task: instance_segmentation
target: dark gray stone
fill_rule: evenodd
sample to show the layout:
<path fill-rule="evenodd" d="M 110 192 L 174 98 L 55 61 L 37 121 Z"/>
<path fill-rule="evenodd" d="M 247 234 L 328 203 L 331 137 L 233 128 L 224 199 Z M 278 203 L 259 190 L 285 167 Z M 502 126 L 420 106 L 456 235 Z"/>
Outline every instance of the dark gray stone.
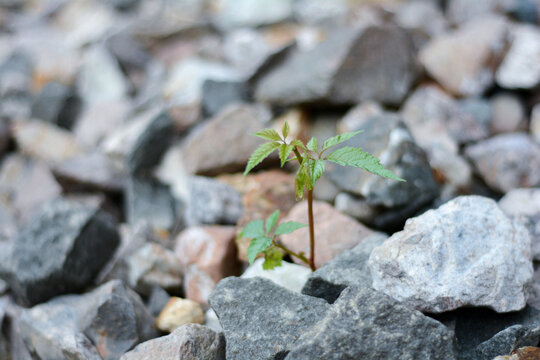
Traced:
<path fill-rule="evenodd" d="M 231 360 L 250 360 L 257 359 L 266 360 L 283 359 L 287 352 L 301 335 L 314 326 L 323 316 L 330 307 L 324 300 L 302 295 L 288 290 L 276 284 L 269 280 L 257 277 L 248 279 L 229 277 L 219 282 L 209 299 L 210 304 L 216 313 L 223 328 L 226 341 L 226 359 Z"/>
<path fill-rule="evenodd" d="M 157 317 L 162 310 L 170 299 L 171 296 L 165 290 L 158 286 L 154 286 L 151 290 L 147 300 L 146 305 L 148 311 L 152 316 Z"/>
<path fill-rule="evenodd" d="M 368 287 L 359 288 L 355 287 L 350 287 L 344 290 L 323 319 L 305 333 L 297 340 L 285 359 L 303 360 L 322 359 L 328 360 L 385 359 L 442 359 L 455 360 L 456 356 L 453 342 L 454 333 L 441 323 L 405 306 L 393 299 Z"/>
<path fill-rule="evenodd" d="M 48 302 L 23 311 L 20 320 L 21 331 L 26 342 L 34 353 L 44 360 L 63 359 L 117 359 L 124 353 L 140 342 L 145 341 L 158 335 L 154 325 L 154 319 L 146 311 L 139 297 L 120 281 L 111 281 L 89 293 L 82 295 L 69 295 L 56 298 Z"/>
<path fill-rule="evenodd" d="M 0 66 L 0 117 L 16 120 L 25 119 L 30 115 L 31 109 L 32 97 L 30 92 L 30 88 L 32 81 L 32 77 L 33 65 L 31 60 L 28 55 L 22 52 L 13 52 Z"/>
<path fill-rule="evenodd" d="M 246 85 L 244 82 L 236 81 L 227 81 L 207 80 L 203 83 L 202 92 L 202 106 L 204 115 L 210 117 L 216 115 L 220 110 L 224 109 L 227 105 L 245 102 L 249 99 Z"/>
<path fill-rule="evenodd" d="M 145 67 L 151 59 L 150 55 L 145 50 L 139 41 L 129 34 L 124 32 L 124 33 L 115 34 L 106 40 L 105 44 L 110 53 L 114 56 L 123 67 L 129 69 L 144 69 Z M 108 0 L 109 2 L 120 3 L 132 3 L 140 1 L 138 0 Z"/>
<path fill-rule="evenodd" d="M 14 295 L 24 304 L 33 305 L 47 300 L 61 294 L 80 291 L 90 283 L 104 265 L 112 256 L 119 242 L 119 236 L 113 218 L 95 206 L 84 205 L 80 203 L 63 199 L 58 199 L 46 204 L 32 220 L 21 229 L 4 264 L 0 265 L 0 277 L 7 281 Z"/>
<path fill-rule="evenodd" d="M 498 333 L 490 339 L 482 343 L 476 347 L 473 360 L 491 360 L 500 355 L 511 355 L 512 352 L 517 349 L 526 346 L 537 346 L 540 340 L 540 326 L 533 329 L 526 328 L 520 325 L 514 325 Z"/>
<path fill-rule="evenodd" d="M 367 265 L 368 260 L 372 250 L 383 243 L 388 237 L 381 233 L 376 233 L 364 239 L 361 243 L 350 250 L 343 252 L 311 274 L 303 288 L 302 293 L 308 295 L 323 298 L 330 303 L 334 302 L 344 288 L 349 286 L 366 287 L 371 287 L 371 274 Z"/>
<path fill-rule="evenodd" d="M 31 114 L 32 118 L 36 118 L 53 123 L 61 127 L 69 129 L 71 128 L 80 110 L 80 102 L 76 95 L 73 93 L 73 89 L 57 82 L 48 82 L 41 90 L 32 104 Z"/>
<path fill-rule="evenodd" d="M 173 138 L 174 132 L 174 128 L 172 120 L 169 114 L 165 111 L 156 116 L 153 120 L 149 122 L 136 140 L 127 157 L 127 165 L 131 173 L 137 172 L 142 170 L 146 170 L 158 164 L 163 154 L 169 146 Z"/>
<path fill-rule="evenodd" d="M 454 140 L 461 144 L 480 140 L 486 138 L 490 135 L 490 129 L 492 117 L 492 108 L 488 100 L 477 98 L 470 98 L 457 101 L 455 106 L 454 113 L 447 121 L 446 125 L 449 133 Z"/>
<path fill-rule="evenodd" d="M 0 359 L 5 360 L 9 360 L 10 358 L 10 352 L 8 339 L 4 336 L 2 329 L 4 329 L 4 324 L 6 312 L 6 298 L 4 297 L 0 297 Z"/>
<path fill-rule="evenodd" d="M 175 330 L 169 335 L 148 341 L 139 345 L 134 349 L 121 357 L 121 360 L 144 360 L 151 359 L 184 360 L 225 360 L 225 340 L 222 333 L 217 333 L 205 326 L 197 324 L 188 324 L 180 327 Z"/>

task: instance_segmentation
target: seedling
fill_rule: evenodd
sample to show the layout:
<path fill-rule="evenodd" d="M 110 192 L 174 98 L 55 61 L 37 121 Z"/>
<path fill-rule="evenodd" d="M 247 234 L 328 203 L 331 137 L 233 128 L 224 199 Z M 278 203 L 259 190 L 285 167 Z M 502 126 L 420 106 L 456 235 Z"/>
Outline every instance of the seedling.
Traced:
<path fill-rule="evenodd" d="M 274 129 L 265 129 L 253 134 L 268 141 L 257 148 L 250 157 L 244 173 L 246 175 L 274 151 L 278 150 L 282 168 L 287 161 L 298 161 L 299 167 L 295 177 L 295 196 L 298 201 L 307 193 L 308 213 L 308 220 L 310 243 L 308 258 L 303 252 L 295 253 L 278 240 L 279 235 L 288 234 L 307 225 L 296 222 L 289 221 L 276 226 L 279 215 L 279 210 L 274 211 L 265 221 L 259 219 L 252 221 L 246 225 L 239 236 L 252 239 L 248 248 L 248 260 L 251 265 L 259 253 L 263 253 L 265 260 L 262 267 L 267 270 L 281 265 L 283 252 L 295 257 L 310 267 L 313 272 L 315 268 L 315 240 L 313 210 L 313 189 L 317 181 L 325 171 L 325 162 L 329 161 L 340 165 L 357 167 L 382 177 L 400 181 L 405 181 L 381 165 L 379 159 L 360 148 L 352 147 L 342 147 L 329 153 L 327 151 L 361 133 L 362 131 L 349 132 L 332 137 L 324 142 L 320 148 L 317 139 L 312 137 L 306 145 L 297 138 L 287 143 L 286 139 L 289 133 L 289 124 L 285 122 L 280 136 Z"/>

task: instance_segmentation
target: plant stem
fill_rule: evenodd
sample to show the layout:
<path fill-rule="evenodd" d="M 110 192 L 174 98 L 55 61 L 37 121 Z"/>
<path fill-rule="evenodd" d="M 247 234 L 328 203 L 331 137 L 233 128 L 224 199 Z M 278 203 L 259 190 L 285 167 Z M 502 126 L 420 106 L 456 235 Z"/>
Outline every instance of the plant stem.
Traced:
<path fill-rule="evenodd" d="M 284 251 L 288 254 L 297 258 L 304 262 L 305 264 L 309 265 L 309 260 L 301 253 L 299 254 L 292 251 L 287 248 L 283 245 L 273 239 L 272 240 L 273 244 Z"/>
<path fill-rule="evenodd" d="M 315 239 L 314 228 L 313 205 L 313 190 L 308 190 L 308 222 L 309 226 L 310 246 L 310 250 L 309 265 L 312 271 L 316 271 L 315 262 Z"/>

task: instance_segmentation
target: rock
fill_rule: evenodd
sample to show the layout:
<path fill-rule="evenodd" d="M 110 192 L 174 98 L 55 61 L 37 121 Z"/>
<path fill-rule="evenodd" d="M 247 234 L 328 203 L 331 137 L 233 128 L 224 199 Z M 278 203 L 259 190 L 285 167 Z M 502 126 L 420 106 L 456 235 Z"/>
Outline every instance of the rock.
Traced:
<path fill-rule="evenodd" d="M 247 268 L 241 276 L 241 278 L 250 278 L 259 277 L 268 279 L 280 286 L 294 292 L 300 293 L 306 281 L 311 273 L 311 270 L 303 266 L 283 261 L 282 266 L 269 270 L 265 270 L 261 267 L 265 259 L 256 259 L 254 263 Z"/>
<path fill-rule="evenodd" d="M 31 113 L 32 118 L 43 120 L 47 122 L 53 123 L 59 126 L 67 129 L 71 128 L 80 109 L 79 100 L 70 88 L 58 82 L 48 82 L 42 89 L 35 100 L 32 106 Z"/>
<path fill-rule="evenodd" d="M 368 262 L 373 280 L 373 287 L 419 310 L 432 313 L 438 313 L 466 306 L 486 306 L 498 312 L 506 312 L 520 310 L 526 305 L 527 296 L 526 292 L 532 279 L 532 255 L 529 235 L 522 225 L 509 219 L 499 208 L 493 200 L 477 196 L 463 196 L 450 201 L 435 210 L 431 210 L 417 217 L 408 220 L 403 231 L 396 233 L 381 246 L 373 250 Z"/>
<path fill-rule="evenodd" d="M 71 133 L 54 125 L 38 120 L 23 121 L 13 124 L 13 132 L 15 140 L 22 153 L 36 159 L 51 162 L 60 162 L 76 156 L 82 154 L 83 150 L 81 146 Z"/>
<path fill-rule="evenodd" d="M 540 340 L 540 326 L 532 330 L 524 328 L 520 325 L 514 325 L 496 334 L 494 337 L 478 346 L 475 353 L 476 359 L 492 360 L 496 356 L 502 354 L 509 354 L 515 349 L 526 344 L 537 345 Z"/>
<path fill-rule="evenodd" d="M 156 325 L 160 330 L 171 333 L 177 328 L 183 325 L 193 323 L 204 324 L 204 314 L 200 305 L 196 302 L 187 299 L 183 299 L 176 297 L 172 297 L 161 312 L 156 321 Z"/>
<path fill-rule="evenodd" d="M 435 36 L 446 31 L 448 27 L 448 23 L 443 14 L 440 7 L 435 2 L 427 1 L 412 1 L 410 2 L 404 2 L 398 6 L 395 13 L 394 20 L 398 25 L 407 29 L 420 30 L 430 36 Z"/>
<path fill-rule="evenodd" d="M 354 104 L 367 100 L 373 100 L 392 105 L 399 104 L 416 78 L 417 68 L 412 44 L 406 32 L 400 28 L 388 26 L 374 26 L 359 32 L 338 32 L 329 36 L 327 40 L 309 51 L 298 51 L 292 54 L 281 64 L 258 81 L 255 92 L 256 100 L 284 105 L 299 103 L 331 102 L 338 104 Z M 376 54 L 385 53 L 384 62 Z M 371 86 L 376 82 L 378 86 Z"/>
<path fill-rule="evenodd" d="M 226 29 L 246 27 L 254 27 L 263 25 L 267 25 L 280 22 L 292 16 L 293 8 L 293 1 L 289 0 L 264 0 L 260 1 L 256 4 L 248 0 L 219 0 L 215 2 L 215 8 L 213 18 L 214 23 L 221 29 Z"/>
<path fill-rule="evenodd" d="M 540 104 L 538 104 L 533 107 L 533 109 L 531 113 L 530 130 L 531 134 L 535 140 L 539 143 L 540 143 Z"/>
<path fill-rule="evenodd" d="M 468 143 L 486 138 L 491 134 L 490 127 L 493 123 L 493 118 L 495 110 L 493 104 L 486 100 L 481 98 L 468 98 L 457 101 L 453 116 L 447 126 L 449 133 L 458 144 Z"/>
<path fill-rule="evenodd" d="M 126 260 L 128 271 L 128 284 L 139 293 L 149 295 L 154 287 L 158 286 L 163 289 L 173 292 L 179 292 L 182 285 L 182 277 L 184 273 L 184 267 L 177 259 L 173 252 L 156 243 L 147 243 L 138 249 L 131 255 Z"/>
<path fill-rule="evenodd" d="M 151 56 L 137 39 L 127 32 L 122 32 L 107 38 L 105 44 L 107 49 L 117 60 L 122 67 L 128 69 L 144 69 L 151 60 Z M 119 0 L 122 1 L 129 1 L 134 2 L 131 0 Z M 138 2 L 140 0 L 134 0 Z"/>
<path fill-rule="evenodd" d="M 518 0 L 483 0 L 472 2 L 465 0 L 450 0 L 447 6 L 448 6 L 447 10 L 449 19 L 454 23 L 462 23 L 472 19 L 499 12 L 503 12 L 511 9 L 513 5 L 522 1 Z"/>
<path fill-rule="evenodd" d="M 177 220 L 176 213 L 176 206 L 175 201 L 171 194 L 169 187 L 150 177 L 141 175 L 136 175 L 129 178 L 126 182 L 125 193 L 124 192 L 126 215 L 128 223 L 133 224 L 140 222 L 146 222 L 156 228 L 164 230 L 170 230 L 175 224 Z"/>
<path fill-rule="evenodd" d="M 222 333 L 224 331 L 223 330 L 220 323 L 218 318 L 215 312 L 212 308 L 210 308 L 206 311 L 205 316 L 205 325 L 214 331 Z"/>
<path fill-rule="evenodd" d="M 34 353 L 42 359 L 61 359 L 68 356 L 74 359 L 117 359 L 125 352 L 140 342 L 147 340 L 158 335 L 153 325 L 153 319 L 146 311 L 139 297 L 119 281 L 111 281 L 89 293 L 82 295 L 70 295 L 58 297 L 48 302 L 23 311 L 20 320 L 21 331 L 25 341 Z"/>
<path fill-rule="evenodd" d="M 493 118 L 491 124 L 491 129 L 493 134 L 521 131 L 526 130 L 527 126 L 524 107 L 520 99 L 516 96 L 510 93 L 502 93 L 494 96 L 491 101 L 493 109 Z"/>
<path fill-rule="evenodd" d="M 371 287 L 372 280 L 367 261 L 373 249 L 382 244 L 388 237 L 381 233 L 376 233 L 365 238 L 355 247 L 338 255 L 332 260 L 328 262 L 310 275 L 302 290 L 303 294 L 322 298 L 332 304 L 339 296 L 345 287 L 354 286 L 362 288 L 367 287 Z"/>
<path fill-rule="evenodd" d="M 235 82 L 231 81 L 223 81 L 207 80 L 203 83 L 202 90 L 202 105 L 204 114 L 209 117 L 217 115 L 220 111 L 228 106 L 245 102 L 248 100 L 248 92 L 245 83 L 238 81 Z"/>
<path fill-rule="evenodd" d="M 258 137 L 244 135 L 239 137 L 238 134 L 246 134 L 259 131 L 267 126 L 270 119 L 270 115 L 267 110 L 247 105 L 230 106 L 215 117 L 199 127 L 189 136 L 184 145 L 184 161 L 187 171 L 194 174 L 213 175 L 224 172 L 231 172 L 243 170 L 251 154 L 262 142 Z"/>
<path fill-rule="evenodd" d="M 335 198 L 334 207 L 345 214 L 352 217 L 365 224 L 373 224 L 376 217 L 380 214 L 380 210 L 368 204 L 366 200 L 362 198 L 345 192 L 340 192 Z"/>
<path fill-rule="evenodd" d="M 66 188 L 71 191 L 76 190 L 82 191 L 87 190 L 99 190 L 114 193 L 120 193 L 124 187 L 125 176 L 121 173 L 113 166 L 108 158 L 101 152 L 95 151 L 90 153 L 84 154 L 64 161 L 54 166 L 53 171 L 59 182 Z"/>
<path fill-rule="evenodd" d="M 186 270 L 186 279 L 184 287 L 186 298 L 202 303 L 207 303 L 208 296 L 214 288 L 218 281 L 227 276 L 238 275 L 239 271 L 239 264 L 237 258 L 237 252 L 235 244 L 235 226 L 202 226 L 200 227 L 192 227 L 185 230 L 177 237 L 174 251 L 177 257 Z M 205 282 L 196 281 L 202 277 L 208 278 L 209 287 L 204 286 Z"/>
<path fill-rule="evenodd" d="M 330 307 L 324 300 L 298 294 L 284 288 L 267 279 L 257 278 L 245 279 L 230 277 L 221 281 L 210 297 L 210 304 L 217 314 L 224 331 L 226 342 L 226 358 L 230 360 L 274 359 L 284 358 L 298 337 L 316 324 L 324 315 Z"/>
<path fill-rule="evenodd" d="M 316 239 L 315 248 L 315 266 L 319 267 L 344 251 L 352 248 L 374 232 L 360 223 L 336 210 L 330 205 L 326 203 L 315 201 L 313 204 L 313 211 L 315 222 L 315 235 Z M 306 254 L 309 254 L 309 229 L 306 227 L 289 234 L 281 236 L 281 241 L 291 250 L 298 253 L 302 251 Z M 294 206 L 283 221 L 294 221 L 306 224 L 308 223 L 307 206 L 307 202 L 303 201 Z"/>
<path fill-rule="evenodd" d="M 446 89 L 455 95 L 469 96 L 480 95 L 494 83 L 494 77 L 490 62 L 494 58 L 503 50 L 507 28 L 506 20 L 498 17 L 492 16 L 472 20 L 457 30 L 437 36 L 428 42 L 421 50 L 419 54 L 419 59 L 429 74 L 433 77 Z"/>
<path fill-rule="evenodd" d="M 367 101 L 359 104 L 350 110 L 337 124 L 338 132 L 343 133 L 347 132 L 351 132 L 361 128 L 369 117 L 383 114 L 384 110 L 382 106 L 378 103 L 371 101 Z M 338 135 L 334 134 L 330 136 Z"/>
<path fill-rule="evenodd" d="M 319 25 L 336 26 L 344 23 L 347 17 L 349 10 L 349 4 L 344 0 L 331 1 L 331 2 L 323 0 L 298 0 L 294 6 L 295 16 L 300 23 L 311 25 Z"/>
<path fill-rule="evenodd" d="M 121 360 L 145 360 L 153 358 L 158 359 L 183 360 L 225 360 L 225 341 L 223 335 L 213 331 L 207 327 L 196 324 L 188 324 L 178 328 L 168 335 L 142 343 L 121 357 Z"/>
<path fill-rule="evenodd" d="M 127 116 L 130 106 L 127 101 L 111 101 L 113 102 L 101 103 L 91 107 L 87 107 L 82 111 L 81 115 L 75 124 L 73 130 L 75 136 L 78 142 L 83 145 L 91 148 L 96 146 L 112 132 L 116 130 L 121 126 L 124 119 Z"/>
<path fill-rule="evenodd" d="M 355 288 L 351 287 L 344 290 L 338 299 L 331 307 L 323 319 L 310 329 L 302 333 L 285 359 L 294 359 L 303 360 L 319 358 L 329 359 L 376 359 L 380 358 L 397 359 L 456 359 L 455 351 L 453 345 L 453 332 L 437 321 L 427 317 L 417 311 L 410 309 L 397 301 L 368 287 L 362 288 Z"/>
<path fill-rule="evenodd" d="M 171 296 L 165 290 L 158 286 L 153 286 L 149 295 L 146 303 L 146 307 L 148 311 L 152 316 L 157 317 L 163 309 L 169 300 Z"/>
<path fill-rule="evenodd" d="M 540 357 L 540 348 L 531 346 L 527 346 L 516 350 L 511 356 L 498 356 L 492 360 L 532 360 L 536 359 Z"/>
<path fill-rule="evenodd" d="M 531 89 L 540 84 L 540 31 L 535 25 L 526 25 L 522 24 L 514 27 L 512 31 L 512 35 L 511 45 L 504 59 L 498 69 L 496 75 L 497 84 L 503 88 L 512 89 Z"/>
<path fill-rule="evenodd" d="M 188 179 L 189 198 L 187 208 L 186 223 L 191 226 L 205 224 L 213 225 L 214 224 L 235 224 L 242 215 L 243 210 L 240 196 L 232 187 L 211 178 L 199 177 L 192 177 Z"/>
<path fill-rule="evenodd" d="M 30 89 L 33 66 L 31 58 L 24 51 L 15 51 L 0 64 L 0 99 L 2 100 L 0 104 L 0 116 L 3 118 L 18 120 L 27 119 L 31 111 L 31 98 Z"/>
<path fill-rule="evenodd" d="M 9 360 L 10 358 L 10 351 L 8 339 L 4 336 L 3 332 L 1 333 L 0 334 L 0 359 L 5 359 Z M 5 304 L 6 300 L 2 297 L 0 297 L 0 327 L 3 329 L 8 327 L 6 325 L 4 328 L 5 309 L 6 305 Z"/>
<path fill-rule="evenodd" d="M 0 276 L 8 282 L 13 293 L 22 303 L 30 305 L 39 303 L 61 294 L 80 291 L 90 283 L 112 255 L 119 242 L 119 238 L 113 218 L 95 206 L 89 206 L 70 201 L 60 199 L 45 204 L 37 215 L 21 229 L 6 262 L 0 266 Z"/>
<path fill-rule="evenodd" d="M 534 187 L 540 185 L 540 145 L 532 140 L 531 137 L 524 133 L 513 133 L 509 134 L 502 134 L 466 147 L 465 152 L 466 156 L 470 158 L 479 174 L 489 187 L 496 191 L 504 193 L 516 188 L 523 187 Z"/>
<path fill-rule="evenodd" d="M 531 238 L 533 256 L 535 260 L 540 260 L 540 189 L 527 189 L 515 189 L 508 192 L 503 198 L 499 200 L 498 204 L 501 209 L 506 215 L 523 223 L 528 230 Z"/>
<path fill-rule="evenodd" d="M 349 140 L 346 145 L 362 148 L 380 159 L 382 164 L 398 176 L 407 180 L 406 182 L 384 179 L 356 168 L 344 167 L 331 163 L 327 163 L 327 175 L 341 190 L 365 197 L 370 205 L 391 208 L 407 205 L 418 208 L 434 199 L 438 193 L 438 187 L 433 177 L 432 171 L 427 161 L 425 153 L 417 146 L 411 134 L 399 116 L 388 113 L 368 117 L 356 130 L 363 129 L 364 133 Z"/>

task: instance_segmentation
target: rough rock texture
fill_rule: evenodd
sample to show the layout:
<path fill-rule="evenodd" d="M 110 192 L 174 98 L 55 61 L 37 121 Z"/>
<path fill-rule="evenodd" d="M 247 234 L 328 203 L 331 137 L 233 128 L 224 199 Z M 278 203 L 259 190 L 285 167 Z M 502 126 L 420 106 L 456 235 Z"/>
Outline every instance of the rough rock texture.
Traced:
<path fill-rule="evenodd" d="M 471 159 L 474 164 L 476 169 L 485 182 L 494 190 L 504 193 L 516 188 L 525 187 L 534 187 L 540 185 L 540 144 L 536 142 L 528 135 L 524 133 L 513 133 L 511 134 L 502 134 L 469 146 L 465 150 L 465 154 Z"/>
<path fill-rule="evenodd" d="M 351 248 L 358 244 L 365 238 L 373 233 L 373 231 L 348 216 L 343 214 L 336 210 L 330 205 L 324 202 L 315 201 L 313 204 L 313 210 L 314 218 L 318 220 L 315 223 L 316 242 L 315 245 L 315 264 L 317 268 L 329 261 L 342 252 Z M 309 230 L 307 226 L 290 234 L 282 235 L 281 239 L 288 248 L 295 252 L 303 251 L 304 253 L 309 254 Z M 303 201 L 292 208 L 287 217 L 282 221 L 294 221 L 306 224 L 308 223 L 307 206 L 307 202 Z"/>
<path fill-rule="evenodd" d="M 225 341 L 223 335 L 215 332 L 207 327 L 197 324 L 188 324 L 178 328 L 169 335 L 148 341 L 138 345 L 119 359 L 124 360 L 146 360 L 150 359 L 185 360 L 225 360 Z"/>
<path fill-rule="evenodd" d="M 438 313 L 466 306 L 486 306 L 498 312 L 506 312 L 519 310 L 526 306 L 527 292 L 533 273 L 530 237 L 523 225 L 512 221 L 502 212 L 493 200 L 478 196 L 461 196 L 447 203 L 435 210 L 431 210 L 417 217 L 408 220 L 403 231 L 396 233 L 381 246 L 373 250 L 368 263 L 373 277 L 373 287 L 421 311 Z"/>
<path fill-rule="evenodd" d="M 362 242 L 350 250 L 338 255 L 332 260 L 328 262 L 310 275 L 302 290 L 302 294 L 323 298 L 330 303 L 334 302 L 344 288 L 349 286 L 364 287 L 371 287 L 372 281 L 371 274 L 367 265 L 369 257 L 374 248 L 381 245 L 388 237 L 381 233 L 375 233 L 362 240 Z"/>
<path fill-rule="evenodd" d="M 539 358 L 540 356 L 540 348 L 531 346 L 527 346 L 516 350 L 511 354 L 513 355 L 503 356 L 498 356 L 492 360 L 534 360 Z"/>
<path fill-rule="evenodd" d="M 534 329 L 529 329 L 519 325 L 514 325 L 498 333 L 490 339 L 484 342 L 477 347 L 475 352 L 474 359 L 481 360 L 492 360 L 495 356 L 503 354 L 510 354 L 516 349 L 526 345 L 537 346 L 540 340 L 540 325 Z"/>
<path fill-rule="evenodd" d="M 82 295 L 69 295 L 56 298 L 47 303 L 36 306 L 23 312 L 19 322 L 25 341 L 40 358 L 49 360 L 66 358 L 75 359 L 117 359 L 125 352 L 138 343 L 157 336 L 153 323 L 153 319 L 146 311 L 139 297 L 119 281 L 111 281 L 89 293 Z"/>
<path fill-rule="evenodd" d="M 281 286 L 291 291 L 299 293 L 302 289 L 312 271 L 307 267 L 283 261 L 282 265 L 271 270 L 264 270 L 262 266 L 264 259 L 260 258 L 255 260 L 253 264 L 248 267 L 241 276 L 241 278 L 250 278 L 259 277 L 268 279 Z"/>
<path fill-rule="evenodd" d="M 215 5 L 214 22 L 220 27 L 225 29 L 254 26 L 267 25 L 282 21 L 293 15 L 293 0 L 263 0 L 255 4 L 248 0 L 218 0 Z"/>
<path fill-rule="evenodd" d="M 217 315 L 223 328 L 226 341 L 226 359 L 231 360 L 251 360 L 255 359 L 268 360 L 283 358 L 294 342 L 305 332 L 312 327 L 323 317 L 330 306 L 323 300 L 294 293 L 266 279 L 259 278 L 245 279 L 231 277 L 221 281 L 210 297 L 210 303 Z"/>
<path fill-rule="evenodd" d="M 171 333 L 177 328 L 183 325 L 191 323 L 196 323 L 200 324 L 204 323 L 204 313 L 200 305 L 196 302 L 187 299 L 183 299 L 176 297 L 172 297 L 165 306 L 156 320 L 156 325 L 160 330 Z"/>
<path fill-rule="evenodd" d="M 503 198 L 499 200 L 498 204 L 502 211 L 511 218 L 515 219 L 523 223 L 528 230 L 531 238 L 533 256 L 535 260 L 540 260 L 540 189 L 536 188 L 532 189 L 523 189 L 510 190 Z"/>
<path fill-rule="evenodd" d="M 284 359 L 298 360 L 325 359 L 411 359 L 456 359 L 453 343 L 453 332 L 437 321 L 427 317 L 417 311 L 410 309 L 397 301 L 368 287 L 362 288 L 352 287 L 345 289 L 322 320 L 298 339 L 291 351 Z"/>
<path fill-rule="evenodd" d="M 201 104 L 203 111 L 206 116 L 213 116 L 218 114 L 223 109 L 230 105 L 247 102 L 248 98 L 248 93 L 246 84 L 244 82 L 222 81 L 208 80 L 204 82 L 202 89 L 202 104 Z"/>
<path fill-rule="evenodd" d="M 90 283 L 102 267 L 112 256 L 119 242 L 119 236 L 116 229 L 116 225 L 112 217 L 95 206 L 91 206 L 63 199 L 59 199 L 46 204 L 41 210 L 19 233 L 6 262 L 0 265 L 0 274 L 9 284 L 14 294 L 24 304 L 33 305 L 47 300 L 57 295 L 80 291 Z"/>

